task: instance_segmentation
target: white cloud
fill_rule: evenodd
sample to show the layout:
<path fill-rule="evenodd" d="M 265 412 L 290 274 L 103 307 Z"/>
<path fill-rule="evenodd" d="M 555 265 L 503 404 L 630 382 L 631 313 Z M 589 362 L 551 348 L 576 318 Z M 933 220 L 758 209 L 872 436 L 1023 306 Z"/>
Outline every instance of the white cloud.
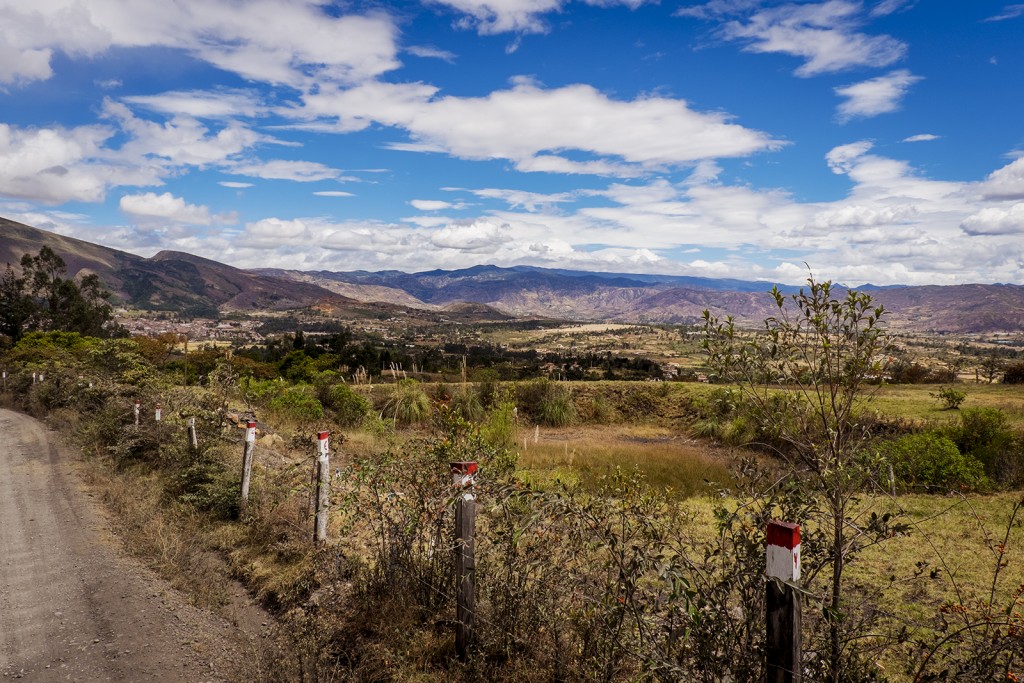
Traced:
<path fill-rule="evenodd" d="M 870 13 L 872 17 L 886 16 L 898 12 L 907 10 L 916 4 L 917 0 L 879 0 L 875 6 L 871 9 Z"/>
<path fill-rule="evenodd" d="M 1005 166 L 991 173 L 981 185 L 981 193 L 988 199 L 1024 199 L 1024 155 Z"/>
<path fill-rule="evenodd" d="M 51 60 L 55 51 L 92 56 L 114 48 L 160 47 L 180 49 L 197 58 L 248 79 L 301 87 L 312 79 L 351 83 L 373 78 L 397 67 L 397 29 L 390 17 L 381 12 L 341 15 L 327 12 L 318 0 L 249 0 L 243 10 L 235 0 L 185 0 L 158 4 L 117 0 L 54 0 L 33 4 L 29 10 L 21 0 L 0 0 L 0 83 L 21 83 L 49 78 L 52 74 Z"/>
<path fill-rule="evenodd" d="M 1024 203 L 1017 203 L 1008 208 L 992 207 L 986 208 L 966 218 L 961 225 L 965 233 L 969 235 L 1019 235 L 1024 234 Z"/>
<path fill-rule="evenodd" d="M 183 115 L 196 118 L 210 118 L 215 119 L 241 117 L 254 117 L 263 113 L 266 109 L 260 102 L 259 96 L 255 92 L 238 90 L 222 90 L 220 91 L 172 91 L 156 95 L 123 97 L 123 101 L 154 111 L 175 116 Z"/>
<path fill-rule="evenodd" d="M 453 208 L 454 204 L 449 202 L 437 200 L 424 200 L 414 199 L 409 202 L 415 209 L 422 211 L 438 211 Z"/>
<path fill-rule="evenodd" d="M 213 215 L 206 206 L 188 204 L 183 198 L 175 196 L 168 191 L 159 195 L 149 192 L 143 194 L 122 196 L 119 203 L 121 210 L 137 219 L 158 219 L 194 225 L 206 226 L 218 223 L 232 223 L 238 218 L 233 214 Z"/>
<path fill-rule="evenodd" d="M 866 118 L 898 110 L 902 99 L 912 85 L 923 79 L 905 70 L 896 70 L 886 75 L 835 89 L 836 94 L 848 100 L 838 106 L 839 119 L 844 122 L 856 118 Z"/>
<path fill-rule="evenodd" d="M 544 33 L 549 31 L 543 15 L 560 11 L 568 0 L 431 0 L 435 4 L 447 6 L 465 15 L 455 24 L 460 28 L 475 29 L 482 35 L 491 35 L 508 32 L 529 33 Z M 616 5 L 623 5 L 633 9 L 643 4 L 647 0 L 585 0 L 587 4 L 605 7 Z"/>
<path fill-rule="evenodd" d="M 253 183 L 244 182 L 228 181 L 219 181 L 218 184 L 225 187 L 235 189 L 243 189 L 253 187 Z"/>
<path fill-rule="evenodd" d="M 903 139 L 902 142 L 912 143 L 915 142 L 920 142 L 933 141 L 941 138 L 940 136 L 932 134 L 917 134 Z"/>
<path fill-rule="evenodd" d="M 455 63 L 456 55 L 452 52 L 431 46 L 407 46 L 405 51 L 417 57 L 426 58 L 440 59 L 449 63 Z"/>
<path fill-rule="evenodd" d="M 236 121 L 230 121 L 218 130 L 213 131 L 191 116 L 181 115 L 172 117 L 169 121 L 159 122 L 137 117 L 125 104 L 107 99 L 104 103 L 102 115 L 105 119 L 113 121 L 131 138 L 116 152 L 120 157 L 137 159 L 156 158 L 174 166 L 202 166 L 225 162 L 256 145 L 269 139 Z"/>
<path fill-rule="evenodd" d="M 853 168 L 853 162 L 867 153 L 874 145 L 868 141 L 860 141 L 858 142 L 835 147 L 826 154 L 826 160 L 829 167 L 833 173 L 840 174 L 848 173 Z"/>
<path fill-rule="evenodd" d="M 1024 4 L 1012 4 L 1010 5 L 1006 5 L 1001 12 L 985 19 L 982 21 L 989 22 L 1003 21 L 1006 20 L 1013 19 L 1024 16 Z"/>
<path fill-rule="evenodd" d="M 501 200 L 507 204 L 509 208 L 521 208 L 531 213 L 544 209 L 548 209 L 559 203 L 564 203 L 573 201 L 572 193 L 558 193 L 548 194 L 506 189 L 484 188 L 485 189 L 470 190 L 471 193 L 481 198 Z"/>
<path fill-rule="evenodd" d="M 434 246 L 468 252 L 474 252 L 493 253 L 499 246 L 509 242 L 511 238 L 509 226 L 492 222 L 487 220 L 480 220 L 467 223 L 456 223 L 450 224 L 434 232 L 431 237 L 431 241 Z"/>
<path fill-rule="evenodd" d="M 109 186 L 124 184 L 139 185 L 155 185 L 160 183 L 160 170 L 150 166 L 125 164 L 110 158 L 104 147 L 116 131 L 106 126 L 85 126 L 74 128 L 20 128 L 0 123 L 0 195 L 52 203 L 75 201 L 95 202 L 102 200 Z"/>
<path fill-rule="evenodd" d="M 224 167 L 225 172 L 233 174 L 268 179 L 289 180 L 299 182 L 311 182 L 340 178 L 341 171 L 317 162 L 285 160 L 242 162 Z"/>
<path fill-rule="evenodd" d="M 356 196 L 352 193 L 343 191 L 317 191 L 312 193 L 316 196 L 333 197 L 337 198 L 346 197 L 351 197 Z"/>
<path fill-rule="evenodd" d="M 391 145 L 392 149 L 443 152 L 465 159 L 509 159 L 518 170 L 632 176 L 651 168 L 692 163 L 711 158 L 743 156 L 780 147 L 784 144 L 763 133 L 732 123 L 727 115 L 718 112 L 706 113 L 692 111 L 684 100 L 650 96 L 629 101 L 613 100 L 589 85 L 574 85 L 547 90 L 525 83 L 481 97 L 437 97 L 437 89 L 423 84 L 372 83 L 345 90 L 326 90 L 306 96 L 303 114 L 310 118 L 333 118 L 340 131 L 360 130 L 375 122 L 408 130 L 412 143 Z M 568 151 L 586 152 L 597 158 L 590 160 L 569 159 L 561 154 Z"/>
<path fill-rule="evenodd" d="M 906 45 L 897 39 L 884 35 L 869 35 L 859 31 L 863 6 L 859 3 L 846 0 L 829 0 L 828 2 L 811 4 L 788 4 L 758 10 L 747 18 L 729 21 L 721 28 L 726 39 L 745 41 L 747 51 L 762 53 L 781 53 L 803 58 L 806 62 L 794 72 L 799 76 L 806 77 L 858 67 L 885 67 L 901 59 L 906 51 Z M 726 5 L 716 9 L 727 14 L 735 12 L 737 8 Z"/>

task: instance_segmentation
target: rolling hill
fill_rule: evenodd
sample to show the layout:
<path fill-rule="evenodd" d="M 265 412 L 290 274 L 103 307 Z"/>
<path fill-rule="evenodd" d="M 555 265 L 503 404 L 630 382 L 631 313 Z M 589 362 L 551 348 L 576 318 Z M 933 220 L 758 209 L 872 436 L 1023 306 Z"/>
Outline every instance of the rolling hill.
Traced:
<path fill-rule="evenodd" d="M 183 252 L 163 251 L 148 259 L 0 218 L 0 263 L 16 264 L 24 253 L 36 253 L 46 244 L 65 259 L 70 274 L 96 273 L 125 305 L 142 309 L 175 311 L 187 316 L 210 316 L 232 311 L 285 310 L 319 305 L 339 316 L 388 314 L 487 320 L 536 317 L 599 321 L 697 323 L 706 308 L 719 316 L 732 315 L 741 323 L 756 324 L 772 313 L 773 301 L 766 294 L 772 283 L 645 274 L 599 273 L 521 266 L 508 268 L 486 265 L 451 271 L 437 270 L 415 273 L 396 271 L 367 272 L 299 271 L 269 269 L 243 270 Z M 908 286 L 866 287 L 873 297 L 891 311 L 890 324 L 897 330 L 946 333 L 1024 332 L 1024 287 L 1010 284 L 971 284 L 951 286 Z M 795 287 L 779 287 L 790 293 Z"/>

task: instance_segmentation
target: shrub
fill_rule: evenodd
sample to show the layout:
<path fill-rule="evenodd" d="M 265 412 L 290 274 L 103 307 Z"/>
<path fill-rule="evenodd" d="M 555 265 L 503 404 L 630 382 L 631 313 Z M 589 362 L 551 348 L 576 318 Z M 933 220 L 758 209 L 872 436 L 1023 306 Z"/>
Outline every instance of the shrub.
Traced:
<path fill-rule="evenodd" d="M 322 419 L 324 414 L 322 404 L 313 394 L 312 386 L 304 385 L 293 387 L 288 387 L 282 393 L 270 400 L 267 407 L 283 419 L 288 419 L 298 422 L 307 422 Z"/>
<path fill-rule="evenodd" d="M 546 379 L 539 379 L 520 386 L 517 392 L 517 400 L 524 411 L 536 422 L 547 426 L 558 427 L 569 425 L 577 419 L 577 412 L 570 391 L 564 386 L 552 382 Z"/>
<path fill-rule="evenodd" d="M 892 466 L 898 485 L 907 490 L 942 490 L 975 489 L 983 487 L 986 481 L 983 464 L 969 454 L 963 454 L 952 440 L 939 434 L 926 432 L 906 435 L 884 445 L 883 450 Z"/>
<path fill-rule="evenodd" d="M 335 419 L 341 427 L 355 427 L 361 424 L 370 411 L 370 403 L 365 397 L 352 390 L 346 383 L 325 386 L 320 393 L 320 400 L 323 405 L 334 412 Z"/>
<path fill-rule="evenodd" d="M 986 473 L 994 480 L 1007 484 L 1015 483 L 1020 479 L 1024 465 L 1021 461 L 1021 443 L 1014 431 L 1009 425 L 1007 417 L 1003 412 L 995 408 L 984 407 L 965 409 L 961 411 L 959 424 L 949 429 L 948 434 L 962 453 L 969 454 L 984 464 Z"/>
<path fill-rule="evenodd" d="M 940 387 L 939 391 L 935 393 L 930 393 L 930 396 L 940 401 L 947 410 L 959 409 L 960 405 L 964 402 L 967 396 L 965 392 L 957 390 L 951 387 Z"/>
<path fill-rule="evenodd" d="M 388 399 L 385 409 L 385 418 L 391 418 L 394 424 L 410 425 L 424 423 L 431 415 L 431 403 L 429 398 L 418 381 L 411 379 L 403 379 L 398 382 L 392 396 Z"/>
<path fill-rule="evenodd" d="M 484 406 L 480 399 L 480 395 L 475 391 L 464 386 L 452 397 L 450 405 L 452 409 L 465 419 L 470 421 L 477 422 L 483 419 L 485 412 Z"/>
<path fill-rule="evenodd" d="M 497 403 L 488 414 L 481 428 L 481 436 L 488 444 L 496 448 L 510 450 L 515 446 L 517 423 L 516 407 L 514 401 L 507 396 Z"/>
<path fill-rule="evenodd" d="M 1002 382 L 1005 384 L 1020 384 L 1024 383 L 1024 362 L 1018 362 L 1007 367 L 1004 373 Z"/>

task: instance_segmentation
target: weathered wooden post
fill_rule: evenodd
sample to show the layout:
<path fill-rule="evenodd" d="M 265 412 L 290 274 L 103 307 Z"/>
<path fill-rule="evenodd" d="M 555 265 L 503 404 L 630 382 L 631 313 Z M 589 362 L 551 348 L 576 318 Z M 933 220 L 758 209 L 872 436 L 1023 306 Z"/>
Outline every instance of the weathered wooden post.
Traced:
<path fill-rule="evenodd" d="M 314 536 L 314 545 L 321 545 L 326 541 L 328 524 L 330 479 L 329 458 L 328 431 L 318 432 L 318 444 L 319 454 L 317 460 L 317 479 L 315 497 L 316 508 L 315 513 Z"/>
<path fill-rule="evenodd" d="M 137 397 L 134 402 L 134 423 L 136 428 L 139 426 L 141 402 Z"/>
<path fill-rule="evenodd" d="M 243 464 L 241 481 L 240 502 L 240 510 L 243 514 L 248 507 L 251 478 L 251 472 L 254 456 L 254 450 L 256 422 L 253 420 L 247 420 L 243 452 Z"/>
<path fill-rule="evenodd" d="M 475 522 L 476 510 L 473 490 L 474 478 L 479 466 L 474 461 L 452 462 L 453 487 L 458 491 L 455 506 L 455 551 L 456 603 L 456 631 L 455 638 L 456 652 L 460 660 L 466 661 L 474 640 L 475 614 Z"/>
<path fill-rule="evenodd" d="M 766 635 L 767 683 L 799 683 L 802 679 L 801 671 L 802 649 L 801 636 L 802 614 L 800 600 L 796 584 L 800 579 L 800 525 L 776 521 L 770 521 L 767 529 L 766 586 Z"/>
<path fill-rule="evenodd" d="M 157 423 L 162 421 L 162 407 L 160 403 L 156 403 L 154 409 L 154 419 Z"/>
<path fill-rule="evenodd" d="M 33 384 L 36 384 L 37 382 L 37 372 L 35 371 L 34 370 L 32 374 L 33 380 Z"/>
<path fill-rule="evenodd" d="M 196 417 L 190 417 L 187 424 L 188 428 L 188 433 L 191 447 L 193 451 L 198 451 L 198 444 L 196 426 Z"/>

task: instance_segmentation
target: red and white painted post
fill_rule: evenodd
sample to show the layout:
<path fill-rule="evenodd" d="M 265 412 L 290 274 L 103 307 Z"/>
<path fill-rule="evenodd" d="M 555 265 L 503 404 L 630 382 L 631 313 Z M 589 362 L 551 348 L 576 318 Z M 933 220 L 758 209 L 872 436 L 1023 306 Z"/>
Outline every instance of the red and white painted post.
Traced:
<path fill-rule="evenodd" d="M 154 409 L 154 421 L 158 422 L 162 421 L 162 407 L 160 403 L 156 403 Z"/>
<path fill-rule="evenodd" d="M 318 446 L 315 523 L 314 528 L 314 544 L 319 545 L 325 543 L 327 536 L 329 505 L 330 472 L 329 465 L 329 431 L 318 432 Z"/>
<path fill-rule="evenodd" d="M 141 402 L 137 397 L 134 401 L 134 421 L 135 427 L 139 427 Z"/>
<path fill-rule="evenodd" d="M 253 420 L 247 420 L 246 427 L 243 454 L 243 467 L 241 480 L 240 503 L 240 510 L 244 513 L 248 507 L 251 478 L 251 472 L 254 456 L 254 451 L 256 422 Z"/>
<path fill-rule="evenodd" d="M 465 662 L 474 641 L 475 615 L 475 495 L 473 491 L 475 476 L 478 470 L 478 463 L 473 461 L 451 462 L 453 486 L 459 493 L 455 505 L 455 524 L 456 530 L 455 547 L 456 591 L 457 602 L 456 609 L 456 651 L 459 658 Z"/>
<path fill-rule="evenodd" d="M 802 646 L 801 639 L 802 613 L 798 590 L 798 584 L 801 575 L 800 556 L 800 525 L 772 520 L 767 529 L 766 584 L 766 635 L 767 683 L 799 683 L 801 679 Z"/>

